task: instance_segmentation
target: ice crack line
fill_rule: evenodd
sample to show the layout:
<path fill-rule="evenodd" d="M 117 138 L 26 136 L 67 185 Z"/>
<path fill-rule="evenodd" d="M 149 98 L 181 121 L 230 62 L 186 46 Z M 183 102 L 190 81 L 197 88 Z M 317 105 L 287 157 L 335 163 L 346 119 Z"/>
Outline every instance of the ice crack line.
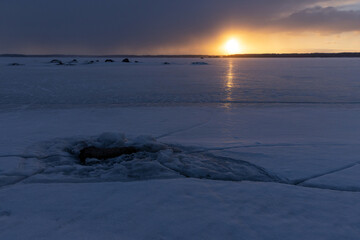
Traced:
<path fill-rule="evenodd" d="M 190 151 L 186 153 L 201 153 L 211 151 L 227 150 L 239 148 L 247 148 L 266 147 L 292 147 L 311 146 L 317 145 L 336 146 L 347 146 L 350 144 L 336 144 L 328 143 L 300 144 L 293 144 L 283 143 L 280 143 L 276 144 L 260 144 L 242 145 L 238 145 L 226 147 L 214 148 L 209 148 L 198 150 Z"/>
<path fill-rule="evenodd" d="M 307 181 L 314 179 L 331 174 L 345 170 L 353 167 L 359 164 L 360 164 L 360 161 L 353 163 L 347 165 L 340 168 L 333 169 L 333 170 L 318 174 L 312 176 L 307 178 L 296 180 L 294 182 L 295 185 L 299 185 Z"/>
<path fill-rule="evenodd" d="M 37 171 L 32 174 L 23 176 L 16 176 L 19 177 L 15 180 L 11 182 L 1 185 L 0 184 L 0 189 L 8 186 L 12 186 L 24 181 L 25 180 L 36 175 L 43 173 L 45 170 L 45 168 L 43 168 Z M 16 177 L 15 175 L 14 177 Z"/>
<path fill-rule="evenodd" d="M 280 183 L 289 183 L 289 180 L 276 175 L 270 172 L 264 168 L 255 164 L 249 162 L 244 160 L 239 159 L 235 159 L 227 157 L 218 156 L 211 154 L 206 154 L 206 156 L 211 157 L 217 159 L 223 160 L 225 162 L 241 163 L 242 165 L 254 168 L 255 169 L 260 173 L 272 180 L 272 181 Z"/>
<path fill-rule="evenodd" d="M 171 135 L 178 133 L 183 132 L 199 127 L 203 126 L 210 122 L 212 120 L 209 120 L 207 121 L 193 125 L 189 127 L 184 128 L 172 131 L 173 132 L 166 133 L 159 136 L 155 137 L 155 139 L 159 139 L 170 136 Z"/>
<path fill-rule="evenodd" d="M 28 175 L 12 175 L 7 177 L 13 177 L 17 178 L 15 180 L 4 184 L 0 184 L 0 189 L 5 187 L 15 185 L 29 178 L 42 173 L 46 170 L 45 169 L 44 167 L 40 169 L 32 174 Z M 9 155 L 4 155 L 0 156 L 0 158 L 15 157 L 17 157 L 25 159 L 29 159 L 34 158 L 40 160 L 42 160 L 53 157 L 68 157 L 70 156 L 58 155 L 51 155 L 42 157 L 31 155 L 12 154 L 7 154 Z"/>
<path fill-rule="evenodd" d="M 322 185 L 300 185 L 303 183 L 309 180 L 313 179 L 330 174 L 342 171 L 348 169 L 357 165 L 360 164 L 360 161 L 354 162 L 356 163 L 349 164 L 340 168 L 335 169 L 327 172 L 318 174 L 308 178 L 299 180 L 292 181 L 282 177 L 276 175 L 271 173 L 264 168 L 255 164 L 246 161 L 234 159 L 233 158 L 221 157 L 215 155 L 209 154 L 206 155 L 211 156 L 218 158 L 216 159 L 223 159 L 227 161 L 242 162 L 242 163 L 255 168 L 263 174 L 269 177 L 274 181 L 272 182 L 283 184 L 301 187 L 319 189 L 325 190 L 329 190 L 345 192 L 360 192 L 360 188 L 358 187 L 342 187 Z M 251 180 L 247 180 L 245 181 L 256 182 L 267 182 L 265 181 Z"/>
<path fill-rule="evenodd" d="M 58 154 L 45 156 L 41 157 L 42 156 L 30 155 L 14 154 L 10 154 L 6 155 L 0 155 L 0 158 L 17 157 L 27 159 L 33 158 L 41 160 L 53 157 L 73 157 L 69 155 L 65 156 L 67 155 L 60 155 Z"/>

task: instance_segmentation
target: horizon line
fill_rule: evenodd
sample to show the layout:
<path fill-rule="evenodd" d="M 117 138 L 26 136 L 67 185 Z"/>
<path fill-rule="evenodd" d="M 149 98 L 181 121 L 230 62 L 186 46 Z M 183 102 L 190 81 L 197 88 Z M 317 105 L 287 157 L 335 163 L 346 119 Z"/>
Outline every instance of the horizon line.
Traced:
<path fill-rule="evenodd" d="M 6 53 L 0 54 L 0 57 L 115 57 L 156 57 L 163 58 L 170 57 L 168 58 L 174 57 L 195 58 L 199 57 L 216 58 L 244 58 L 249 57 L 247 58 L 256 57 L 360 57 L 360 52 L 309 52 L 307 53 L 246 53 L 225 55 L 205 54 L 18 54 Z"/>

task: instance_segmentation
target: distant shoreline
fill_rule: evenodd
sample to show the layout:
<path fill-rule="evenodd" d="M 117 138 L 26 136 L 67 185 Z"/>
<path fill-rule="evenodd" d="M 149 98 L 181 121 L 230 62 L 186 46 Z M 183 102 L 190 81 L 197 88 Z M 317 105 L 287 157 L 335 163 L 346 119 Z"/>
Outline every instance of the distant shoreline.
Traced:
<path fill-rule="evenodd" d="M 360 52 L 342 52 L 340 53 L 284 53 L 276 54 L 278 53 L 255 54 L 246 54 L 224 55 L 70 55 L 54 54 L 38 55 L 16 54 L 0 54 L 0 57 L 61 57 L 82 57 L 105 58 L 119 58 L 123 57 L 142 58 L 360 58 Z"/>

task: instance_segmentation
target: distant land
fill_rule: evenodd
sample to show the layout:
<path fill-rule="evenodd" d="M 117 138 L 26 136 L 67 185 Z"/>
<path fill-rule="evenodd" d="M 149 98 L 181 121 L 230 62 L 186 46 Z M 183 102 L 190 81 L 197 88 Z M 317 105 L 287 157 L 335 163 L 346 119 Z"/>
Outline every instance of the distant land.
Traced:
<path fill-rule="evenodd" d="M 341 53 L 288 53 L 276 54 L 272 53 L 268 54 L 240 54 L 232 55 L 229 57 L 244 58 L 332 58 L 353 57 L 360 57 L 360 52 L 343 52 Z"/>
<path fill-rule="evenodd" d="M 339 53 L 275 53 L 253 54 L 246 54 L 224 55 L 69 55 L 55 54 L 37 55 L 15 54 L 0 54 L 0 57 L 53 57 L 51 58 L 58 57 L 93 57 L 116 58 L 127 57 L 158 58 L 360 58 L 360 52 L 343 52 Z"/>

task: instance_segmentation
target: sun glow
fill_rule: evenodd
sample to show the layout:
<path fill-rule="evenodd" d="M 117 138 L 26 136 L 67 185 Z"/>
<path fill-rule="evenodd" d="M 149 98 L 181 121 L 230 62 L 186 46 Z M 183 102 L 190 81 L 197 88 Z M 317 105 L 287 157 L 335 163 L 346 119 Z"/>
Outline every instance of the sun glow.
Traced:
<path fill-rule="evenodd" d="M 230 55 L 234 54 L 238 54 L 242 52 L 242 49 L 239 42 L 236 38 L 232 38 L 230 39 L 225 43 L 224 48 L 226 53 Z"/>

